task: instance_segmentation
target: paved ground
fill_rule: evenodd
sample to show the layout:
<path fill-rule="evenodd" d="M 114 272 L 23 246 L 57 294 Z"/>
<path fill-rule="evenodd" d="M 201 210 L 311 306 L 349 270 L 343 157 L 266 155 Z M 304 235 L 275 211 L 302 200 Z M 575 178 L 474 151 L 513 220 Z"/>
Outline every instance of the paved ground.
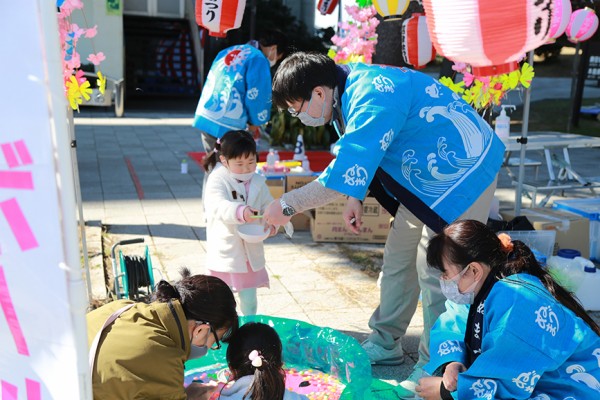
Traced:
<path fill-rule="evenodd" d="M 107 112 L 96 109 L 87 109 L 75 118 L 78 166 L 94 299 L 106 298 L 103 274 L 101 244 L 109 245 L 125 239 L 145 238 L 144 245 L 130 245 L 122 248 L 126 254 L 141 254 L 145 244 L 149 247 L 153 265 L 165 278 L 176 280 L 180 266 L 187 266 L 195 273 L 203 273 L 205 265 L 205 226 L 202 211 L 201 189 L 203 172 L 195 163 L 189 162 L 189 174 L 180 174 L 180 163 L 188 151 L 202 151 L 199 133 L 191 127 L 190 113 L 144 111 L 127 111 L 127 118 L 115 119 Z M 336 328 L 362 340 L 368 333 L 367 321 L 378 302 L 379 293 L 375 277 L 364 272 L 347 257 L 348 250 L 365 250 L 382 253 L 383 245 L 355 245 L 319 244 L 312 242 L 309 232 L 297 232 L 291 240 L 280 235 L 265 242 L 268 268 L 271 279 L 271 289 L 259 289 L 259 313 L 303 320 L 314 324 Z M 403 346 L 408 356 L 405 364 L 398 367 L 374 367 L 374 376 L 394 383 L 407 378 L 414 364 L 418 340 L 422 332 L 422 320 L 418 309 L 403 341 Z M 596 175 L 599 150 L 581 150 L 571 153 L 581 173 Z M 503 207 L 513 207 L 515 193 L 504 170 L 500 175 L 497 195 Z M 556 97 L 556 85 L 548 81 L 549 96 Z M 589 196 L 589 192 L 570 194 L 577 196 Z M 527 155 L 532 159 L 542 155 Z"/>

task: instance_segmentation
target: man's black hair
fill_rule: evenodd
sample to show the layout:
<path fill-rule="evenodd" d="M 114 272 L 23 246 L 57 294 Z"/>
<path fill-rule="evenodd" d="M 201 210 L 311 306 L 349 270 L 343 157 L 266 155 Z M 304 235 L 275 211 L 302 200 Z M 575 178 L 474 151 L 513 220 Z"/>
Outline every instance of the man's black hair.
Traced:
<path fill-rule="evenodd" d="M 324 86 L 333 89 L 336 85 L 336 66 L 333 60 L 324 54 L 315 53 L 297 52 L 287 57 L 278 68 L 273 80 L 272 100 L 274 105 L 280 109 L 288 109 L 288 103 L 310 99 L 312 91 L 316 86 Z"/>

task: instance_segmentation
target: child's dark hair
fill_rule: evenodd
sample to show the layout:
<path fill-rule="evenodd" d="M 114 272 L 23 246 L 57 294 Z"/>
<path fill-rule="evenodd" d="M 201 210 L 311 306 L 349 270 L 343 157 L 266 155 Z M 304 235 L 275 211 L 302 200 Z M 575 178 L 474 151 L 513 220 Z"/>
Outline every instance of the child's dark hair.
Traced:
<path fill-rule="evenodd" d="M 253 400 L 282 400 L 285 393 L 285 373 L 283 369 L 282 352 L 282 344 L 277 332 L 270 326 L 262 323 L 250 322 L 241 326 L 231 338 L 227 349 L 226 356 L 233 379 L 238 379 L 244 376 L 253 375 L 254 377 L 252 384 L 244 396 Z M 254 366 L 250 358 L 251 354 L 260 358 L 258 367 Z"/>
<path fill-rule="evenodd" d="M 219 155 L 223 155 L 227 160 L 242 157 L 242 156 L 257 155 L 256 143 L 250 133 L 244 130 L 238 130 L 225 133 L 224 136 L 219 139 L 215 145 L 215 149 L 209 153 L 203 161 L 203 165 L 206 171 L 212 170 L 216 164 Z"/>
<path fill-rule="evenodd" d="M 205 275 L 191 275 L 189 269 L 183 267 L 180 272 L 182 279 L 173 285 L 163 279 L 157 284 L 154 299 L 159 302 L 167 302 L 172 299 L 176 299 L 181 303 L 186 319 L 191 320 L 209 322 L 215 330 L 229 329 L 231 334 L 237 331 L 239 324 L 234 295 L 228 285 L 219 278 Z M 221 341 L 228 342 L 230 333 Z"/>
<path fill-rule="evenodd" d="M 507 251 L 498 236 L 483 223 L 473 220 L 461 220 L 448 225 L 438 234 L 429 241 L 427 252 L 427 262 L 429 266 L 445 272 L 443 264 L 444 260 L 458 266 L 466 266 L 473 262 L 481 262 L 487 264 L 496 278 L 501 279 L 517 273 L 526 273 L 537 277 L 551 294 L 557 300 L 572 311 L 587 323 L 593 331 L 600 335 L 600 328 L 571 293 L 555 281 L 549 273 L 544 269 L 540 265 L 529 247 L 519 240 L 512 241 L 513 248 Z"/>

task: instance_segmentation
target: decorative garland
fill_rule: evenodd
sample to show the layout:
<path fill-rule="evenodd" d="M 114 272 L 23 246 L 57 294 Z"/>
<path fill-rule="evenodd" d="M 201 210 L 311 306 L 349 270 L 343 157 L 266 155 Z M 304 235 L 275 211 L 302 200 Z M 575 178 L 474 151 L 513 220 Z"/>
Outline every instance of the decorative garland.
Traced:
<path fill-rule="evenodd" d="M 373 5 L 362 7 L 356 5 L 344 7 L 352 19 L 349 21 L 343 21 L 338 24 L 339 28 L 338 34 L 333 36 L 331 40 L 336 45 L 329 50 L 328 55 L 337 63 L 345 63 L 358 62 L 371 63 L 377 40 L 376 28 L 379 24 L 379 20 L 374 16 L 378 13 Z"/>
<path fill-rule="evenodd" d="M 529 64 L 525 62 L 520 69 L 504 74 L 492 76 L 476 76 L 470 73 L 470 68 L 466 63 L 456 62 L 451 68 L 458 73 L 463 74 L 463 80 L 455 84 L 453 79 L 448 77 L 443 77 L 439 79 L 440 82 L 458 94 L 462 95 L 463 99 L 477 110 L 481 110 L 493 106 L 499 106 L 507 93 L 521 86 L 525 88 L 529 87 L 535 75 L 533 67 Z"/>
<path fill-rule="evenodd" d="M 76 50 L 78 40 L 83 37 L 90 39 L 96 36 L 97 32 L 97 25 L 91 28 L 85 29 L 81 28 L 76 24 L 71 22 L 71 15 L 74 10 L 79 9 L 83 9 L 83 4 L 82 0 L 57 0 L 58 14 L 59 38 L 61 46 L 61 58 L 63 62 L 63 77 L 65 88 L 65 93 L 70 105 L 73 110 L 79 110 L 79 105 L 83 103 L 83 100 L 90 100 L 92 91 L 90 83 L 81 69 L 81 62 L 79 53 Z M 102 51 L 88 56 L 87 60 L 96 66 L 106 59 Z M 98 69 L 97 74 L 98 78 L 96 82 L 99 92 L 104 95 L 106 86 L 106 79 Z"/>

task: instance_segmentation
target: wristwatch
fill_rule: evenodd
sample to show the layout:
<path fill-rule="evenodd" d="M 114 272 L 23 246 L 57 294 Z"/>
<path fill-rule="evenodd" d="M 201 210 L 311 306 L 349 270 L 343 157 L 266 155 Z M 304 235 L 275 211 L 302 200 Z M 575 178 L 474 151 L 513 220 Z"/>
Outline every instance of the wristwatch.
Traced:
<path fill-rule="evenodd" d="M 291 206 L 286 203 L 283 199 L 284 198 L 280 198 L 280 203 L 282 210 L 283 215 L 286 216 L 290 217 L 296 214 L 296 210 Z"/>

